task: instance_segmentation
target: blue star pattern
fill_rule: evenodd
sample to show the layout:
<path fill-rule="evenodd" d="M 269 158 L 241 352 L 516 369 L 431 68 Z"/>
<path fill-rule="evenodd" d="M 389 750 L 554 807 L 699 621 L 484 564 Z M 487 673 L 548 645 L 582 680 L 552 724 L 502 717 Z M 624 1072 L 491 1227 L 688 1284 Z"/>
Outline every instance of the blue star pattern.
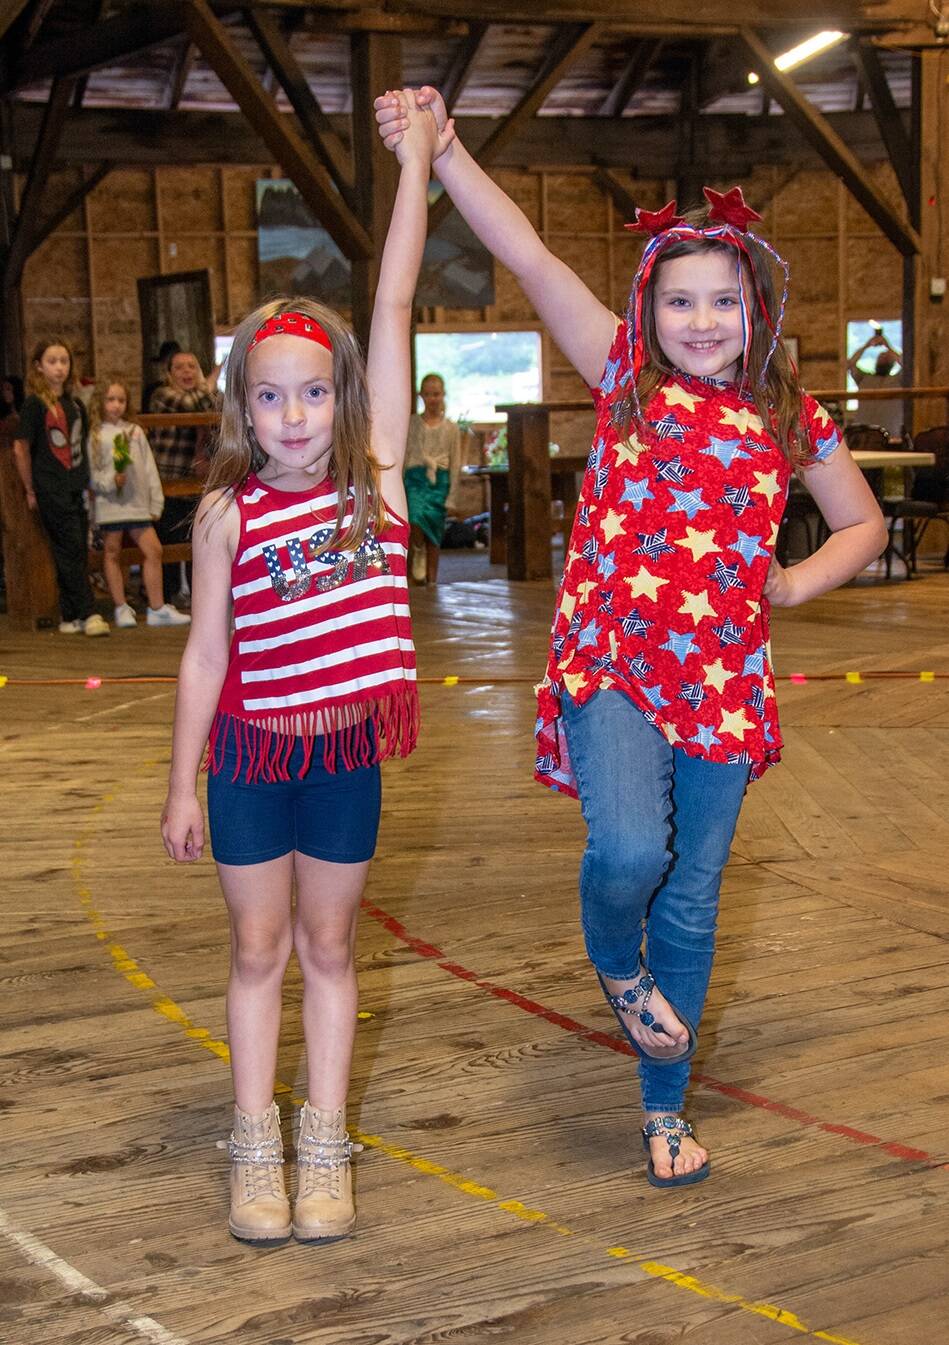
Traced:
<path fill-rule="evenodd" d="M 597 564 L 599 572 L 604 579 L 609 580 L 617 568 L 613 554 L 604 552 L 599 556 Z"/>
<path fill-rule="evenodd" d="M 659 560 L 663 555 L 674 554 L 674 547 L 666 543 L 667 530 L 665 528 L 654 534 L 637 533 L 642 544 L 633 551 L 634 555 L 646 555 L 653 560 Z"/>
<path fill-rule="evenodd" d="M 535 769 L 539 775 L 548 775 L 554 772 L 558 764 L 553 754 L 548 754 L 539 755 L 535 761 Z"/>
<path fill-rule="evenodd" d="M 586 466 L 588 470 L 593 471 L 599 467 L 604 449 L 605 441 L 601 438 L 593 444 L 589 453 Z"/>
<path fill-rule="evenodd" d="M 581 526 L 585 528 L 589 526 L 590 520 L 590 513 L 588 505 L 583 505 L 578 508 L 576 516 Z"/>
<path fill-rule="evenodd" d="M 583 648 L 589 646 L 595 646 L 600 636 L 600 628 L 595 619 L 593 619 L 580 631 L 577 642 L 577 648 Z"/>
<path fill-rule="evenodd" d="M 655 499 L 654 495 L 648 488 L 648 480 L 626 480 L 620 502 L 624 503 L 631 503 L 638 512 L 641 508 L 644 501 Z"/>
<path fill-rule="evenodd" d="M 599 656 L 590 666 L 590 671 L 594 674 L 608 669 L 612 666 L 613 660 L 611 654 L 607 652 Z"/>
<path fill-rule="evenodd" d="M 730 487 L 726 488 L 723 495 L 719 502 L 729 504 L 738 518 L 751 504 L 750 495 L 748 487 Z"/>
<path fill-rule="evenodd" d="M 647 662 L 641 653 L 633 659 L 627 659 L 627 664 L 631 672 L 640 680 L 644 680 L 653 669 L 653 665 Z"/>
<path fill-rule="evenodd" d="M 731 645 L 739 645 L 743 644 L 748 627 L 734 624 L 730 619 L 726 619 L 721 625 L 711 627 L 718 640 L 721 648 Z"/>
<path fill-rule="evenodd" d="M 712 725 L 698 724 L 696 734 L 686 741 L 698 744 L 707 750 L 714 745 L 720 745 L 721 739 L 714 733 Z"/>
<path fill-rule="evenodd" d="M 718 439 L 713 437 L 707 447 L 700 451 L 705 455 L 714 456 L 727 471 L 735 459 L 748 459 L 751 455 L 743 451 L 741 439 L 728 440 Z"/>
<path fill-rule="evenodd" d="M 598 467 L 596 470 L 594 488 L 594 497 L 601 498 L 604 489 L 609 476 L 609 467 Z"/>
<path fill-rule="evenodd" d="M 760 645 L 753 653 L 746 655 L 743 666 L 742 675 L 746 676 L 750 674 L 760 676 L 764 674 L 766 653 L 764 645 Z"/>
<path fill-rule="evenodd" d="M 656 460 L 656 474 L 659 480 L 667 482 L 675 482 L 680 485 L 684 483 L 685 477 L 692 474 L 692 469 L 687 468 L 683 465 L 681 457 L 677 456 L 667 460 Z"/>
<path fill-rule="evenodd" d="M 744 703 L 753 709 L 759 716 L 763 714 L 764 710 L 764 692 L 762 687 L 757 685 L 752 688 L 750 698 Z"/>
<path fill-rule="evenodd" d="M 613 608 L 614 594 L 612 590 L 600 590 L 600 602 L 599 611 L 609 616 L 613 616 Z"/>
<path fill-rule="evenodd" d="M 637 607 L 627 617 L 623 618 L 621 625 L 624 632 L 627 636 L 645 636 L 655 623 L 642 617 Z"/>
<path fill-rule="evenodd" d="M 688 491 L 681 491 L 670 487 L 670 492 L 676 502 L 669 507 L 671 511 L 683 511 L 689 520 L 693 519 L 698 512 L 711 508 L 704 500 L 701 489 L 696 489 Z"/>
<path fill-rule="evenodd" d="M 591 536 L 587 541 L 583 548 L 582 554 L 585 561 L 592 563 L 596 560 L 598 553 L 598 545 L 596 538 Z"/>
<path fill-rule="evenodd" d="M 668 700 L 663 697 L 661 691 L 661 687 L 658 685 L 651 687 L 642 687 L 643 693 L 649 700 L 657 710 L 663 708 L 669 704 Z"/>
<path fill-rule="evenodd" d="M 576 611 L 572 617 L 566 634 L 568 639 L 573 638 L 579 630 L 582 623 L 582 611 Z"/>
<path fill-rule="evenodd" d="M 825 461 L 840 444 L 840 436 L 836 429 L 831 427 L 825 437 L 818 436 L 816 441 L 817 447 L 813 457 L 813 461 Z"/>
<path fill-rule="evenodd" d="M 679 422 L 671 412 L 660 420 L 649 422 L 652 429 L 660 440 L 673 439 L 683 443 L 686 435 L 686 427 Z"/>
<path fill-rule="evenodd" d="M 670 651 L 679 660 L 680 664 L 684 664 L 685 660 L 690 654 L 699 652 L 699 647 L 692 639 L 693 632 L 680 633 L 669 630 L 666 642 L 658 647 Z"/>
<path fill-rule="evenodd" d="M 723 594 L 733 588 L 745 588 L 744 582 L 738 577 L 738 562 L 731 566 L 726 566 L 720 557 L 711 576 L 718 585 L 720 590 Z"/>
<path fill-rule="evenodd" d="M 737 541 L 733 543 L 731 549 L 737 553 L 749 566 L 759 556 L 763 557 L 768 555 L 767 551 L 760 546 L 763 537 L 746 534 L 739 530 L 737 534 Z"/>
<path fill-rule="evenodd" d="M 727 764 L 733 764 L 752 765 L 753 761 L 750 755 L 746 750 L 735 752 L 727 754 Z"/>
<path fill-rule="evenodd" d="M 609 393 L 615 390 L 617 377 L 622 361 L 618 356 L 615 360 L 607 360 L 605 369 L 600 386 L 604 393 Z"/>
<path fill-rule="evenodd" d="M 690 683 L 686 682 L 682 682 L 679 698 L 686 701 L 696 711 L 707 696 L 702 683 L 698 682 Z"/>

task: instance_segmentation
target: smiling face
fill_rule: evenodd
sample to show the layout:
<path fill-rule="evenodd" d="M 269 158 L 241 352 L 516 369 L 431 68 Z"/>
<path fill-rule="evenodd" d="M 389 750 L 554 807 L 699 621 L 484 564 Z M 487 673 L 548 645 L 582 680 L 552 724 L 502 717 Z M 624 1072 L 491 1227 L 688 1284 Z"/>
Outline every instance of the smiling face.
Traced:
<path fill-rule="evenodd" d="M 51 391 L 58 396 L 61 392 L 69 376 L 71 365 L 71 359 L 68 351 L 65 347 L 58 345 L 51 345 L 45 349 L 36 363 L 37 368 L 45 380 Z"/>
<path fill-rule="evenodd" d="M 655 275 L 653 304 L 657 339 L 668 362 L 690 375 L 730 380 L 736 377 L 742 358 L 744 341 L 739 288 L 735 255 L 721 251 L 707 251 L 678 257 L 659 263 Z"/>
<path fill-rule="evenodd" d="M 314 341 L 287 333 L 269 337 L 251 351 L 246 360 L 245 383 L 248 414 L 259 445 L 269 459 L 260 476 L 287 489 L 306 489 L 326 475 L 333 446 L 335 399 L 332 352 Z"/>
<path fill-rule="evenodd" d="M 195 389 L 201 381 L 201 369 L 197 359 L 191 352 L 179 352 L 172 357 L 169 368 L 169 373 L 172 384 L 181 391 L 190 391 Z"/>

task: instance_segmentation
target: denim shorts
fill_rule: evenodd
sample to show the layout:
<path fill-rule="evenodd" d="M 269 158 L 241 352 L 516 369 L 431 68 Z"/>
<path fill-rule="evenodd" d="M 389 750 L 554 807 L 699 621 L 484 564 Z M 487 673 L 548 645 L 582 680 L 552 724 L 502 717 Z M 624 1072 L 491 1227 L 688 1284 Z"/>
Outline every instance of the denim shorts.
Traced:
<path fill-rule="evenodd" d="M 238 751 L 231 733 L 216 756 L 221 769 L 208 772 L 208 810 L 212 851 L 217 863 L 240 866 L 266 862 L 296 851 L 313 858 L 336 863 L 358 863 L 370 860 L 375 850 L 381 807 L 381 772 L 378 764 L 344 769 L 337 753 L 337 769 L 334 773 L 325 768 L 322 737 L 315 740 L 309 767 L 301 779 L 297 777 L 305 755 L 302 740 L 296 740 L 288 765 L 289 779 L 245 781 L 243 768 L 234 779 Z"/>

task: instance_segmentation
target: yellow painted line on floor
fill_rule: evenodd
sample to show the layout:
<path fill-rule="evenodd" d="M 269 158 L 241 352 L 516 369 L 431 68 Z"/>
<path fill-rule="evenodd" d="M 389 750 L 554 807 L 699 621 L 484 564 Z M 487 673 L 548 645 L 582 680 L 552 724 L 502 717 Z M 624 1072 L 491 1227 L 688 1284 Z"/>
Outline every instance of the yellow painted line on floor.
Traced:
<path fill-rule="evenodd" d="M 647 1277 L 661 1280 L 694 1295 L 725 1304 L 833 1345 L 860 1345 L 855 1340 L 811 1329 L 791 1311 L 770 1304 L 758 1303 L 641 1256 L 622 1246 L 603 1247 L 590 1234 L 578 1233 L 542 1211 L 527 1206 L 515 1199 L 502 1199 L 497 1191 L 397 1144 L 354 1128 L 351 1137 L 361 1144 L 444 1183 L 468 1197 L 482 1201 L 523 1222 L 542 1225 L 560 1235 L 574 1237 L 600 1254 L 632 1263 Z M 230 1062 L 227 1043 L 215 1040 L 207 1030 L 195 1024 L 182 1007 L 161 992 L 158 986 L 107 930 L 100 912 L 95 907 L 85 874 L 85 853 L 96 826 L 91 819 L 73 843 L 74 851 L 71 867 L 74 889 L 83 912 L 99 940 L 108 946 L 114 969 L 135 988 L 149 995 L 151 1008 L 183 1031 L 187 1037 L 225 1062 Z M 300 1106 L 304 1099 L 295 1096 L 290 1085 L 277 1081 L 274 1091 Z M 115 794 L 106 794 L 91 810 L 95 819 L 114 798 Z"/>

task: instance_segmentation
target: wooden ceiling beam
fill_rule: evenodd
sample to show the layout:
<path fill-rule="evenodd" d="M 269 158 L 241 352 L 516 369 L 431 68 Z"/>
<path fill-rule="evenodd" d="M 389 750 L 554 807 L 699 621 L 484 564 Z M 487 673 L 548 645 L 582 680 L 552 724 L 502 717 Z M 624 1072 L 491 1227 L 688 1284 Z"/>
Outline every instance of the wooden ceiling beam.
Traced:
<path fill-rule="evenodd" d="M 911 142 L 894 99 L 878 52 L 868 39 L 856 39 L 850 42 L 850 50 L 857 67 L 859 81 L 870 97 L 871 106 L 892 166 L 900 186 L 911 220 L 919 207 L 917 175 L 914 171 L 914 156 Z"/>
<path fill-rule="evenodd" d="M 550 46 L 548 54 L 529 89 L 525 92 L 509 115 L 501 121 L 477 152 L 477 160 L 482 167 L 486 167 L 535 115 L 572 64 L 586 53 L 602 32 L 597 24 L 567 25 L 559 31 Z M 446 191 L 429 209 L 428 228 L 431 234 L 454 208 Z"/>
<path fill-rule="evenodd" d="M 344 254 L 353 261 L 373 256 L 373 240 L 337 191 L 330 175 L 312 150 L 295 130 L 290 120 L 279 113 L 272 99 L 267 96 L 226 30 L 204 0 L 189 0 L 186 12 L 187 31 L 205 59 L 232 96 L 243 114 L 277 161 L 295 184 L 314 215 L 326 229 Z"/>
<path fill-rule="evenodd" d="M 174 111 L 178 108 L 196 55 L 196 49 L 189 37 L 182 37 L 178 42 L 174 60 L 164 98 L 164 110 Z"/>
<path fill-rule="evenodd" d="M 454 54 L 450 65 L 439 86 L 449 114 L 452 113 L 465 87 L 473 66 L 479 55 L 489 28 L 488 23 L 472 23 L 468 34 L 460 43 Z"/>
<path fill-rule="evenodd" d="M 355 213 L 357 208 L 352 161 L 349 151 L 330 123 L 329 119 L 311 90 L 303 70 L 291 51 L 289 41 L 272 15 L 258 8 L 250 8 L 245 11 L 245 18 L 266 61 L 286 95 L 312 148 L 332 178 L 350 210 Z"/>
<path fill-rule="evenodd" d="M 112 170 L 114 165 L 110 160 L 98 164 L 88 177 L 84 176 L 79 185 L 48 215 L 36 226 L 31 243 L 32 252 L 44 241 L 79 208 L 86 197 Z"/>
<path fill-rule="evenodd" d="M 779 103 L 788 118 L 801 134 L 820 154 L 827 166 L 841 178 L 853 196 L 904 256 L 914 255 L 920 251 L 921 244 L 917 232 L 897 214 L 870 179 L 859 161 L 835 132 L 828 121 L 803 95 L 791 79 L 776 68 L 770 52 L 757 33 L 750 29 L 742 29 L 740 35 L 751 64 L 769 95 Z"/>
<path fill-rule="evenodd" d="M 30 2 L 30 0 L 0 0 L 0 38 L 2 38 L 13 25 Z"/>
<path fill-rule="evenodd" d="M 621 117 L 637 92 L 642 86 L 649 72 L 662 50 L 664 44 L 662 39 L 654 38 L 642 38 L 637 40 L 633 51 L 612 89 L 599 108 L 599 115 L 606 117 Z"/>

